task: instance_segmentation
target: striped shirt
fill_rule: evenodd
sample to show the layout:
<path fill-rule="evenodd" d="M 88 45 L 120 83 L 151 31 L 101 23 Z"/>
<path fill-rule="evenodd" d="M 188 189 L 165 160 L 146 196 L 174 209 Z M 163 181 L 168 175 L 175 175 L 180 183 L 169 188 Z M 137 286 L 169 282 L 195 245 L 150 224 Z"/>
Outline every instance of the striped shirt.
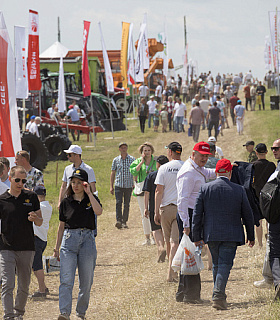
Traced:
<path fill-rule="evenodd" d="M 130 172 L 130 167 L 131 163 L 136 159 L 128 154 L 127 154 L 126 158 L 122 159 L 121 155 L 113 159 L 111 171 L 116 171 L 115 182 L 115 186 L 122 188 L 133 188 L 134 184 L 133 183 L 133 177 L 131 173 Z"/>

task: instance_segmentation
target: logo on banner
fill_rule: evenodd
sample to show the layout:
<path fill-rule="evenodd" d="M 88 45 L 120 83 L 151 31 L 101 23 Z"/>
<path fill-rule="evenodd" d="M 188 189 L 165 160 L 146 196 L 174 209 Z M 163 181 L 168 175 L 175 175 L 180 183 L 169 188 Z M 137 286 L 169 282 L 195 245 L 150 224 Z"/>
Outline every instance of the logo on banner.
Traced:
<path fill-rule="evenodd" d="M 36 19 L 33 18 L 31 22 L 31 28 L 32 32 L 37 33 L 38 29 L 38 25 Z"/>

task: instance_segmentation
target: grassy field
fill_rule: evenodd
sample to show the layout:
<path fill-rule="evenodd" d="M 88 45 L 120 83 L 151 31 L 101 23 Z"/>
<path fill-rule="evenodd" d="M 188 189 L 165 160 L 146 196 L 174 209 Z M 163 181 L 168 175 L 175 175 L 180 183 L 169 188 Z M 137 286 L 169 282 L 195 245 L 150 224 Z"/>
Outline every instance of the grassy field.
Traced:
<path fill-rule="evenodd" d="M 142 247 L 143 233 L 137 200 L 133 197 L 131 204 L 130 215 L 128 223 L 129 229 L 123 230 L 118 230 L 114 227 L 115 221 L 115 198 L 109 193 L 111 164 L 114 157 L 118 155 L 118 143 L 125 140 L 129 146 L 129 153 L 136 157 L 140 156 L 137 150 L 141 143 L 148 141 L 154 145 L 156 155 L 165 154 L 164 146 L 173 141 L 179 141 L 183 147 L 182 159 L 186 160 L 191 153 L 194 142 L 186 133 L 156 133 L 151 129 L 147 129 L 143 135 L 139 129 L 137 120 L 128 120 L 128 131 L 115 132 L 113 140 L 111 132 L 98 133 L 96 147 L 82 135 L 79 144 L 83 149 L 82 159 L 93 168 L 96 176 L 98 193 L 104 209 L 103 213 L 98 219 L 98 234 L 97 240 L 98 256 L 87 319 L 98 319 L 102 320 L 123 319 L 180 320 L 184 318 L 193 319 L 205 319 L 210 320 L 223 319 L 280 319 L 280 305 L 271 303 L 273 296 L 273 289 L 255 289 L 252 282 L 262 279 L 261 271 L 265 252 L 265 248 L 256 246 L 250 250 L 246 245 L 239 248 L 229 280 L 227 290 L 229 305 L 229 309 L 224 312 L 211 309 L 212 275 L 206 268 L 201 272 L 202 284 L 202 298 L 206 302 L 202 305 L 196 305 L 180 304 L 175 302 L 175 295 L 177 284 L 166 283 L 167 263 L 157 264 L 156 259 L 156 246 Z M 218 138 L 217 145 L 222 148 L 226 158 L 232 161 L 237 160 L 246 161 L 248 154 L 242 145 L 248 140 L 253 140 L 257 143 L 264 142 L 269 148 L 276 138 L 280 138 L 280 129 L 279 110 L 271 111 L 269 105 L 269 96 L 266 97 L 266 111 L 247 112 L 245 118 L 244 135 L 240 136 L 236 134 L 236 127 L 232 127 L 230 118 L 230 129 L 224 130 L 224 136 Z M 47 198 L 53 206 L 53 214 L 50 225 L 46 255 L 52 255 L 58 223 L 58 214 L 57 203 L 64 167 L 70 163 L 66 161 L 57 162 L 49 162 L 44 174 L 47 191 Z M 46 300 L 40 301 L 29 300 L 26 309 L 26 319 L 34 320 L 49 319 L 57 319 L 58 311 L 58 301 L 59 273 L 57 272 L 46 275 L 46 281 L 51 293 Z M 78 290 L 78 280 L 76 278 L 73 295 L 73 313 Z M 31 293 L 37 289 L 36 279 L 33 275 L 30 289 Z M 207 141 L 207 130 L 200 132 L 200 140 Z M 274 161 L 272 152 L 268 151 L 268 159 Z M 188 104 L 188 114 L 190 108 Z"/>

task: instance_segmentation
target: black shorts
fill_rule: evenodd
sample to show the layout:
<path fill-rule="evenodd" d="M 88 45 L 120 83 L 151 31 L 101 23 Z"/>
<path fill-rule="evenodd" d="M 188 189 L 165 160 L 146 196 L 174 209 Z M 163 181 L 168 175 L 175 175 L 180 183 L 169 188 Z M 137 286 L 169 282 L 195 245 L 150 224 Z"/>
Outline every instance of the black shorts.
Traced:
<path fill-rule="evenodd" d="M 162 229 L 161 226 L 162 225 L 157 225 L 154 221 L 154 211 L 150 212 L 152 211 L 149 211 L 149 214 L 151 226 L 152 231 L 154 231 Z"/>
<path fill-rule="evenodd" d="M 34 272 L 35 271 L 42 270 L 43 268 L 42 255 L 47 245 L 47 241 L 44 241 L 39 238 L 40 237 L 35 236 L 34 238 L 35 246 L 35 254 L 33 263 L 32 267 Z"/>

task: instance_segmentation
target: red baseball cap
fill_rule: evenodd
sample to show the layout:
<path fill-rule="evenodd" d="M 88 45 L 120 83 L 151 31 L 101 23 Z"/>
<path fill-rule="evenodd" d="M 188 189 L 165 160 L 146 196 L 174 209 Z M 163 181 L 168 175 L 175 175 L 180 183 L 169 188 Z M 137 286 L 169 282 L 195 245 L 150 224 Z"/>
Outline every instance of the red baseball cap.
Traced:
<path fill-rule="evenodd" d="M 69 109 L 73 109 L 73 107 L 75 106 L 71 105 L 67 108 Z"/>
<path fill-rule="evenodd" d="M 210 155 L 211 154 L 210 149 L 210 147 L 208 143 L 203 141 L 200 142 L 196 144 L 195 145 L 193 149 L 195 151 L 197 151 L 202 154 L 206 154 Z"/>
<path fill-rule="evenodd" d="M 228 159 L 222 158 L 224 159 L 219 160 L 216 165 L 216 172 L 219 173 L 227 173 L 231 171 L 232 171 L 232 167 L 231 163 Z"/>

